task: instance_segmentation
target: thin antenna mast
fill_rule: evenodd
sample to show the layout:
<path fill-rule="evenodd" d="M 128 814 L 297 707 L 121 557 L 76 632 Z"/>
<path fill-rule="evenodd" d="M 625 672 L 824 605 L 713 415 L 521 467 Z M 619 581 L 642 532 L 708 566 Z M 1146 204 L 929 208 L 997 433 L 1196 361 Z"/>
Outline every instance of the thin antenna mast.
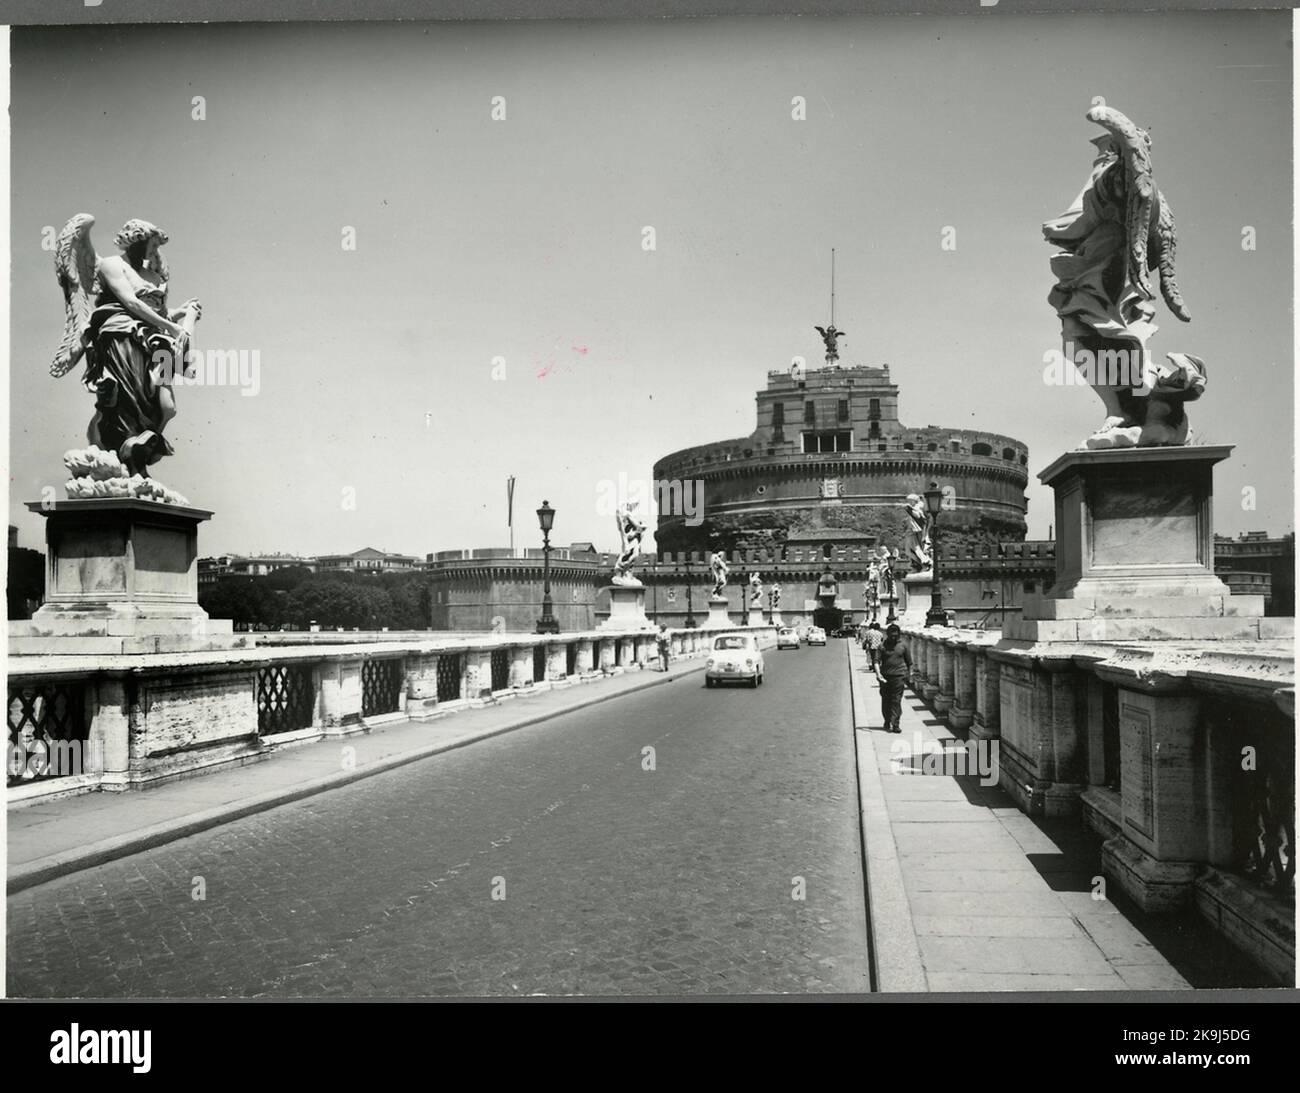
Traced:
<path fill-rule="evenodd" d="M 830 319 L 831 327 L 834 328 L 835 292 L 835 248 L 832 248 L 831 257 L 831 308 Z"/>

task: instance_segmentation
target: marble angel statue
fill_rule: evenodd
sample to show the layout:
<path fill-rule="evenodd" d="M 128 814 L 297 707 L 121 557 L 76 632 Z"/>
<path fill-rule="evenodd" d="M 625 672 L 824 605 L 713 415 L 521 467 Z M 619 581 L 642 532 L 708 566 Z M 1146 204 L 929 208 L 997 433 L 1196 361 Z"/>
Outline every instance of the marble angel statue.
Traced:
<path fill-rule="evenodd" d="M 148 479 L 148 468 L 174 451 L 164 432 L 177 410 L 172 385 L 177 368 L 184 370 L 194 329 L 203 309 L 195 298 L 176 309 L 168 309 L 169 271 L 160 249 L 169 240 L 166 232 L 146 221 L 132 218 L 114 237 L 120 254 L 100 257 L 89 240 L 94 217 L 83 213 L 70 219 L 56 238 L 55 265 L 66 308 L 65 330 L 49 370 L 52 376 L 62 377 L 80 363 L 85 366 L 81 381 L 95 399 L 95 411 L 86 433 L 90 449 L 68 453 L 65 460 L 82 490 L 89 479 L 140 482 Z M 154 484 L 109 494 L 161 497 L 168 491 Z"/>
<path fill-rule="evenodd" d="M 1167 363 L 1154 363 L 1146 345 L 1155 331 L 1156 296 L 1151 274 L 1158 273 L 1160 292 L 1170 312 L 1183 322 L 1191 321 L 1175 276 L 1176 231 L 1170 204 L 1154 183 L 1150 135 L 1117 110 L 1098 104 L 1085 116 L 1106 131 L 1092 140 L 1098 151 L 1085 187 L 1065 214 L 1043 224 L 1044 239 L 1058 248 L 1050 263 L 1057 281 L 1048 298 L 1062 322 L 1063 368 L 1075 368 L 1101 399 L 1106 415 L 1100 427 L 1079 446 L 1089 448 L 1183 445 L 1190 437 L 1184 404 L 1200 397 L 1206 385 L 1206 367 L 1202 359 L 1182 353 L 1167 353 Z"/>
<path fill-rule="evenodd" d="M 905 503 L 908 525 L 906 540 L 906 553 L 914 572 L 928 571 L 932 568 L 931 553 L 931 520 L 923 498 L 917 494 L 913 493 L 907 495 Z"/>
<path fill-rule="evenodd" d="M 632 566 L 640 553 L 641 540 L 646 528 L 646 524 L 631 512 L 637 505 L 633 502 L 619 510 L 616 516 L 621 545 L 620 555 L 616 561 L 611 584 L 629 587 L 642 587 L 642 582 L 631 574 Z"/>
<path fill-rule="evenodd" d="M 723 598 L 729 572 L 729 567 L 722 551 L 713 551 L 710 560 L 710 568 L 714 583 L 711 595 L 713 599 Z"/>

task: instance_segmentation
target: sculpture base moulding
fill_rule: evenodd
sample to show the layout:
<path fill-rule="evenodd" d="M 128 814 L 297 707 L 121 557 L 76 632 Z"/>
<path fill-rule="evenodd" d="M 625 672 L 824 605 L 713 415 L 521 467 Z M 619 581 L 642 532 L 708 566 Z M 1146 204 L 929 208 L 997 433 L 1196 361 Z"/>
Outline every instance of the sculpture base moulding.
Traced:
<path fill-rule="evenodd" d="M 234 635 L 231 621 L 211 619 L 197 602 L 197 528 L 212 512 L 139 499 L 109 498 L 27 503 L 27 507 L 46 519 L 46 601 L 30 620 L 10 623 L 10 655 L 159 653 L 232 649 L 248 644 L 247 637 Z"/>
<path fill-rule="evenodd" d="M 731 629 L 735 625 L 731 620 L 728 614 L 728 602 L 725 597 L 710 597 L 709 602 L 709 614 L 704 624 L 704 629 Z"/>
<path fill-rule="evenodd" d="M 610 596 L 610 616 L 598 625 L 597 630 L 642 630 L 651 631 L 657 629 L 645 613 L 645 588 L 641 586 L 631 586 L 611 585 L 604 589 Z"/>
<path fill-rule="evenodd" d="M 1242 640 L 1281 636 L 1293 623 L 1263 618 L 1263 597 L 1233 594 L 1213 570 L 1212 468 L 1232 452 L 1230 445 L 1068 451 L 1038 476 L 1055 491 L 1056 583 L 1050 595 L 1027 599 L 1021 619 L 1008 621 L 1004 637 L 1032 641 Z"/>

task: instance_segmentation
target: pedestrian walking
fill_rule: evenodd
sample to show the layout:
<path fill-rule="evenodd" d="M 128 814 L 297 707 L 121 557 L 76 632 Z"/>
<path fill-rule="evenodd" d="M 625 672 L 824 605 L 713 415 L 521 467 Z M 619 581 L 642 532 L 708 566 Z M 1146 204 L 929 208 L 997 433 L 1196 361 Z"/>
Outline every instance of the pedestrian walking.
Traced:
<path fill-rule="evenodd" d="M 666 626 L 661 625 L 657 639 L 657 647 L 662 671 L 668 672 L 671 656 L 671 648 Z"/>
<path fill-rule="evenodd" d="M 872 669 L 880 685 L 885 731 L 893 733 L 901 733 L 901 705 L 904 686 L 912 673 L 912 664 L 909 651 L 901 639 L 901 628 L 896 624 L 890 624 L 885 632 L 883 642 L 878 648 L 870 651 Z"/>

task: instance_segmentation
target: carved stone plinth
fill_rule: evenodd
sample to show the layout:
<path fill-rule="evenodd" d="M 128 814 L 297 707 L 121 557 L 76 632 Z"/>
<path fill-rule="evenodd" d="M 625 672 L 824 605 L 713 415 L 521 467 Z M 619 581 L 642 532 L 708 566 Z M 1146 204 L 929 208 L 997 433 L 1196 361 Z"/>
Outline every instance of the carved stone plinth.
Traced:
<path fill-rule="evenodd" d="M 1027 641 L 1248 640 L 1275 635 L 1274 619 L 1262 624 L 1262 596 L 1234 596 L 1213 571 L 1212 468 L 1232 452 L 1230 445 L 1074 451 L 1064 454 L 1038 476 L 1055 490 L 1056 582 L 1052 594 L 1026 601 L 1022 618 L 1008 621 L 1005 637 Z"/>
<path fill-rule="evenodd" d="M 597 627 L 598 630 L 633 630 L 640 629 L 649 631 L 657 629 L 645 614 L 645 587 L 610 585 L 605 590 L 610 596 L 610 616 Z"/>
<path fill-rule="evenodd" d="M 704 629 L 731 629 L 735 626 L 728 614 L 728 601 L 723 597 L 710 597 L 709 602 L 709 614 L 703 626 Z"/>
<path fill-rule="evenodd" d="M 905 591 L 904 607 L 897 620 L 900 625 L 906 627 L 924 627 L 927 613 L 931 606 L 934 582 L 932 571 L 927 571 L 908 574 L 902 579 Z"/>
<path fill-rule="evenodd" d="M 217 650 L 244 646 L 248 639 L 233 634 L 231 621 L 210 619 L 197 600 L 197 528 L 212 512 L 139 499 L 108 498 L 26 503 L 29 509 L 46 518 L 46 602 L 29 621 L 10 623 L 10 654 L 115 654 Z"/>
<path fill-rule="evenodd" d="M 752 606 L 748 608 L 747 619 L 747 625 L 751 627 L 759 627 L 768 625 L 761 606 Z"/>

